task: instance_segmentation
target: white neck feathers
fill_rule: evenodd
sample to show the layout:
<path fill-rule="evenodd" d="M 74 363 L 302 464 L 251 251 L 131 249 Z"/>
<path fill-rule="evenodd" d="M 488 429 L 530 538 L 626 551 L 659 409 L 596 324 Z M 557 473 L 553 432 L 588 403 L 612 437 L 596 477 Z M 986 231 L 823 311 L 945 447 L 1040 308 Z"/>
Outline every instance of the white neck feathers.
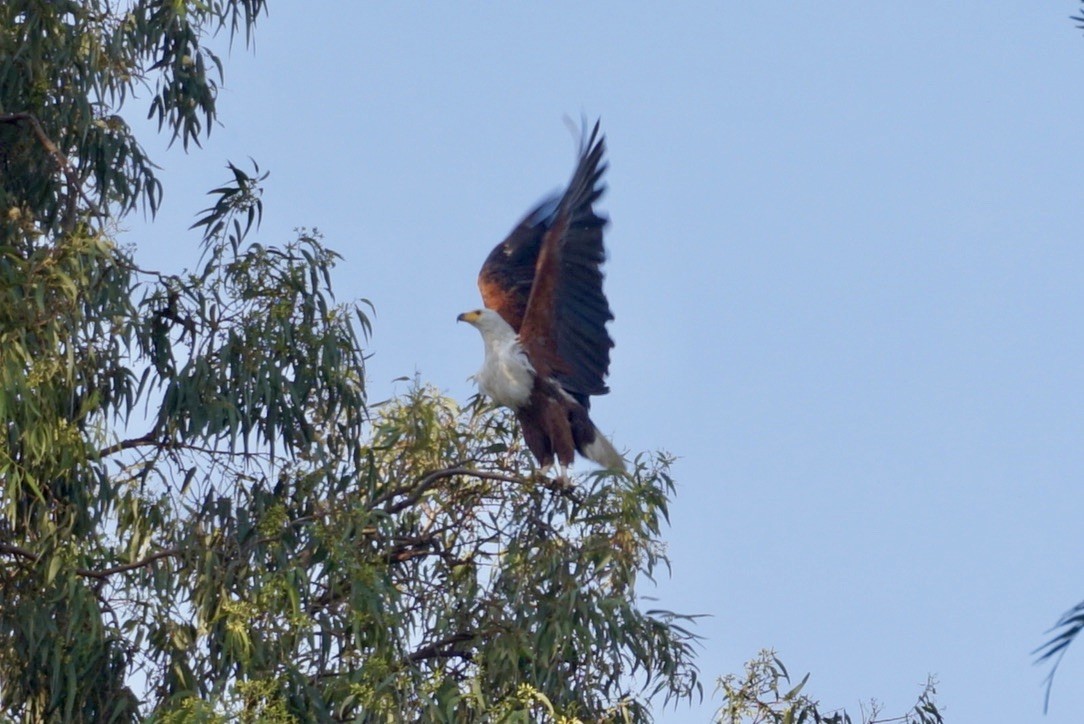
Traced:
<path fill-rule="evenodd" d="M 512 327 L 498 314 L 490 310 L 485 310 L 473 323 L 482 335 L 485 346 L 485 357 L 483 366 L 476 377 L 481 391 L 499 404 L 515 409 L 525 404 L 533 387 L 535 372 Z"/>

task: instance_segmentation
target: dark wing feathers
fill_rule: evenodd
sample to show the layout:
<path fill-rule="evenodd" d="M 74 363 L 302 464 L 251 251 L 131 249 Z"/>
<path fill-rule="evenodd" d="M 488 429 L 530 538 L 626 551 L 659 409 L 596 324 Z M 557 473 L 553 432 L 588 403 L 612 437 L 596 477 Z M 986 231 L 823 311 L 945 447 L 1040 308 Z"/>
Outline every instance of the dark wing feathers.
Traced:
<path fill-rule="evenodd" d="M 560 196 L 554 195 L 541 203 L 521 220 L 505 240 L 494 248 L 484 262 L 478 278 L 478 284 L 485 306 L 498 312 L 517 332 L 522 323 L 535 273 L 535 269 L 543 237 L 553 220 L 560 200 Z"/>
<path fill-rule="evenodd" d="M 544 378 L 568 374 L 571 370 L 569 361 L 562 356 L 559 341 L 560 324 L 557 313 L 558 288 L 560 280 L 560 247 L 569 222 L 567 214 L 559 212 L 552 227 L 545 232 L 539 252 L 534 278 L 522 323 L 519 329 L 519 339 L 537 374 Z"/>
<path fill-rule="evenodd" d="M 502 243 L 490 253 L 478 278 L 485 305 L 499 312 L 521 335 L 529 354 L 536 355 L 567 391 L 586 407 L 589 396 L 608 393 L 605 383 L 613 344 L 605 325 L 614 318 L 602 289 L 603 276 L 600 268 L 605 259 L 602 233 L 607 220 L 594 212 L 593 204 L 606 189 L 600 182 L 607 166 L 603 161 L 605 144 L 597 123 L 581 145 L 579 162 L 563 196 L 549 198 L 529 213 Z"/>
<path fill-rule="evenodd" d="M 613 342 L 606 329 L 606 324 L 614 318 L 602 288 L 603 277 L 600 267 L 606 258 L 602 232 L 608 220 L 595 213 L 593 205 L 605 191 L 601 179 L 606 169 L 603 159 L 605 144 L 596 122 L 590 136 L 581 148 L 580 161 L 562 201 L 561 212 L 569 214 L 569 223 L 561 245 L 561 274 L 557 289 L 558 351 L 567 364 L 568 371 L 557 376 L 563 387 L 587 407 L 589 396 L 605 394 L 609 391 L 605 384 Z"/>

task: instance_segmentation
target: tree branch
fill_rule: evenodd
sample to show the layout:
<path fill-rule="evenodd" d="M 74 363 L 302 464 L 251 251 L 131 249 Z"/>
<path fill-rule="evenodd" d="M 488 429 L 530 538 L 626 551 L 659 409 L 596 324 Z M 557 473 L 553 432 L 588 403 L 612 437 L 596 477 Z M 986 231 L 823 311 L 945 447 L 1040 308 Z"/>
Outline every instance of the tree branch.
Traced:
<path fill-rule="evenodd" d="M 103 449 L 98 452 L 98 458 L 105 458 L 124 450 L 130 449 L 143 446 L 157 446 L 158 444 L 154 439 L 154 433 L 151 431 L 137 438 L 120 441 Z"/>
<path fill-rule="evenodd" d="M 234 451 L 203 446 L 172 440 L 156 440 L 153 431 L 139 437 L 120 441 L 98 451 L 98 458 L 104 458 L 125 450 L 141 447 L 153 447 L 159 450 L 180 450 L 213 455 L 220 455 L 250 459 L 261 458 L 261 453 L 256 452 Z"/>
<path fill-rule="evenodd" d="M 0 123 L 15 124 L 22 122 L 29 123 L 38 141 L 56 161 L 61 169 L 72 169 L 67 158 L 46 134 L 43 127 L 37 117 L 28 112 L 17 112 L 0 116 Z"/>
<path fill-rule="evenodd" d="M 105 580 L 112 575 L 144 567 L 164 558 L 180 556 L 184 551 L 179 548 L 172 548 L 159 551 L 135 562 L 120 565 L 99 571 L 95 571 L 88 569 L 77 569 L 77 573 L 81 576 L 95 578 L 101 580 Z"/>
<path fill-rule="evenodd" d="M 95 214 L 103 215 L 92 200 L 87 197 L 83 189 L 76 170 L 65 155 L 46 133 L 41 123 L 34 114 L 27 112 L 17 112 L 0 116 L 0 123 L 11 124 L 25 123 L 29 124 L 37 140 L 57 164 L 59 169 L 64 175 L 69 188 L 66 201 L 66 208 L 64 220 L 64 229 L 69 231 L 73 227 L 77 210 L 76 201 L 81 196 Z"/>
<path fill-rule="evenodd" d="M 182 554 L 184 550 L 177 548 L 159 551 L 135 562 L 124 564 L 101 570 L 95 570 L 83 568 L 77 568 L 76 573 L 83 577 L 105 580 L 112 575 L 148 566 L 158 560 L 165 558 L 178 556 Z M 12 544 L 0 544 L 0 554 L 10 554 L 37 563 L 41 557 L 26 549 Z"/>
<path fill-rule="evenodd" d="M 416 503 L 427 491 L 432 489 L 441 479 L 458 476 L 465 476 L 518 484 L 526 484 L 528 480 L 503 474 L 476 470 L 460 467 L 452 467 L 431 472 L 423 477 L 416 483 L 389 490 L 374 499 L 370 504 L 370 508 L 374 508 L 384 503 L 388 503 L 397 496 L 406 495 L 404 499 L 393 505 L 389 505 L 386 510 L 389 514 L 398 512 Z"/>
<path fill-rule="evenodd" d="M 549 478 L 540 472 L 534 478 L 540 485 L 555 494 L 568 498 L 574 502 L 582 504 L 584 501 L 584 495 L 575 485 L 562 476 L 556 479 Z"/>
<path fill-rule="evenodd" d="M 453 648 L 456 644 L 471 642 L 478 638 L 477 634 L 469 632 L 458 632 L 433 643 L 421 647 L 407 656 L 408 660 L 415 663 L 432 658 L 450 658 L 457 657 L 468 661 L 473 659 L 473 653 L 469 651 L 464 651 Z"/>
<path fill-rule="evenodd" d="M 36 563 L 39 559 L 39 556 L 21 547 L 10 544 L 0 544 L 0 554 L 7 554 L 17 556 Z"/>

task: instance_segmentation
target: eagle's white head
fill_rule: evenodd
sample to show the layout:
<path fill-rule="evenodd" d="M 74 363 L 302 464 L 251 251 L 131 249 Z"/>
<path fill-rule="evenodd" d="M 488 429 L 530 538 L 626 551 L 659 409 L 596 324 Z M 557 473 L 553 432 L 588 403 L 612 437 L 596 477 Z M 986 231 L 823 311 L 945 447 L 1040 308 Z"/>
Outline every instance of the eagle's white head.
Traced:
<path fill-rule="evenodd" d="M 477 328 L 485 340 L 500 341 L 516 337 L 514 329 L 496 312 L 487 308 L 481 308 L 458 315 L 457 321 L 466 322 Z"/>

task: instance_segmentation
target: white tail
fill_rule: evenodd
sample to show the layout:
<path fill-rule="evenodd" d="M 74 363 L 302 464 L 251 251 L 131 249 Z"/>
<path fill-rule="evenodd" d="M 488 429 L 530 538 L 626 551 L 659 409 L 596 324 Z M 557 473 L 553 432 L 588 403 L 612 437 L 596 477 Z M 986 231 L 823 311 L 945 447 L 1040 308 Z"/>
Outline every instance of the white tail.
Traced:
<path fill-rule="evenodd" d="M 626 472 L 626 467 L 624 459 L 608 439 L 595 426 L 594 433 L 594 440 L 583 447 L 582 454 L 589 459 L 608 469 Z"/>

